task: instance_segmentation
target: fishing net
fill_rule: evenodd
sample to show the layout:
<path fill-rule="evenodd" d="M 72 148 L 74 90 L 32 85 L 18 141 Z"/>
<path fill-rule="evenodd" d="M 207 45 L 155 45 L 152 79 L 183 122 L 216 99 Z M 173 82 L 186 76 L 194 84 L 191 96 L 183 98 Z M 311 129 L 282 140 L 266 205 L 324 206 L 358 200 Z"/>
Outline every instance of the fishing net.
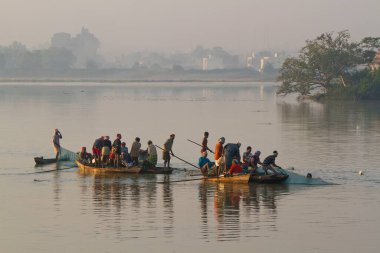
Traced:
<path fill-rule="evenodd" d="M 58 159 L 60 161 L 70 161 L 75 162 L 75 161 L 77 158 L 77 153 L 69 150 L 62 147 L 61 148 L 61 153 Z"/>

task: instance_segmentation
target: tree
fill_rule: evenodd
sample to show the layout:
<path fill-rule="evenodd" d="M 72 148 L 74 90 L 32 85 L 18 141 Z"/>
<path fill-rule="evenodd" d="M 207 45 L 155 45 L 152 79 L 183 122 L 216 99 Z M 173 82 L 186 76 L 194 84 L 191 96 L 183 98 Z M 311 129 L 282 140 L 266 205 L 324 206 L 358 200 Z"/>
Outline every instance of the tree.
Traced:
<path fill-rule="evenodd" d="M 315 93 L 327 93 L 329 89 L 339 86 L 346 86 L 350 75 L 350 71 L 360 64 L 364 63 L 363 56 L 363 51 L 360 43 L 349 42 L 350 34 L 346 30 L 337 33 L 335 37 L 333 32 L 328 33 L 324 33 L 313 40 L 306 41 L 306 45 L 301 50 L 298 58 L 290 58 L 286 59 L 282 66 L 278 79 L 282 84 L 277 93 L 283 95 L 291 93 L 298 93 L 302 95 L 309 95 Z"/>

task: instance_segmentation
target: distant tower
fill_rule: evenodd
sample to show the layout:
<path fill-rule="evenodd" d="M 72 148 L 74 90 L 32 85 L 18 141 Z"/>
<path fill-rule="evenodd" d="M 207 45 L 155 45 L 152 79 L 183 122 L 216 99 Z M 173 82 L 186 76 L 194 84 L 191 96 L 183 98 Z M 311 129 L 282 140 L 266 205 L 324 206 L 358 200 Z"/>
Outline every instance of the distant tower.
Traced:
<path fill-rule="evenodd" d="M 262 72 L 263 72 L 267 61 L 269 58 L 270 57 L 264 57 L 260 59 L 260 67 L 259 71 Z"/>
<path fill-rule="evenodd" d="M 202 70 L 208 70 L 208 62 L 209 58 L 208 57 L 204 57 L 203 60 L 202 66 Z"/>

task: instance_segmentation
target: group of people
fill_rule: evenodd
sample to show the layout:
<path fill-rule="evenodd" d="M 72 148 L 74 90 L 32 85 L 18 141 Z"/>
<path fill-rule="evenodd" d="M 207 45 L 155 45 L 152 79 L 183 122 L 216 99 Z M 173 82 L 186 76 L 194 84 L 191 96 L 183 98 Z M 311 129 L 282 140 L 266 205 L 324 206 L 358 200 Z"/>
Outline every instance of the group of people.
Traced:
<path fill-rule="evenodd" d="M 278 155 L 278 151 L 273 151 L 273 154 L 266 157 L 262 163 L 260 159 L 261 152 L 257 151 L 252 155 L 252 147 L 248 146 L 242 157 L 240 155 L 241 142 L 225 144 L 225 138 L 223 137 L 219 138 L 215 146 L 214 152 L 208 147 L 208 141 L 209 133 L 205 131 L 202 143 L 201 156 L 198 162 L 199 167 L 204 175 L 211 176 L 216 176 L 222 173 L 225 174 L 252 173 L 256 173 L 259 165 L 261 165 L 264 170 L 265 174 L 269 174 L 270 170 L 273 174 L 277 174 L 276 167 L 280 167 L 275 162 L 275 160 Z M 214 153 L 214 156 L 215 162 L 211 162 L 208 157 L 208 151 Z"/>
<path fill-rule="evenodd" d="M 141 149 L 141 138 L 136 137 L 129 150 L 124 141 L 123 143 L 121 134 L 117 134 L 115 139 L 112 143 L 109 136 L 102 136 L 96 139 L 92 147 L 92 154 L 88 153 L 86 147 L 82 147 L 79 157 L 80 160 L 87 163 L 91 163 L 97 166 L 107 167 L 108 166 L 116 167 L 125 166 L 136 166 L 141 162 L 138 157 L 142 158 L 143 162 L 156 167 L 158 158 L 156 147 L 151 140 L 147 141 L 147 149 Z M 164 168 L 170 167 L 170 158 L 173 153 L 172 148 L 175 136 L 173 133 L 165 143 L 163 149 Z"/>
<path fill-rule="evenodd" d="M 213 151 L 208 147 L 208 141 L 209 133 L 204 131 L 204 136 L 202 142 L 201 157 L 199 158 L 198 165 L 204 175 L 213 176 L 219 175 L 222 173 L 227 174 L 246 173 L 250 172 L 255 173 L 260 164 L 267 175 L 269 170 L 276 174 L 275 168 L 279 166 L 274 162 L 278 155 L 278 151 L 273 151 L 273 154 L 266 157 L 262 163 L 260 159 L 261 151 L 256 151 L 253 155 L 251 146 L 249 145 L 241 158 L 240 151 L 241 143 L 229 143 L 225 144 L 225 137 L 219 138 Z M 88 153 L 86 147 L 82 147 L 81 151 L 79 152 L 78 157 L 82 162 L 93 164 L 96 166 L 112 166 L 114 167 L 139 165 L 139 156 L 146 163 L 152 166 L 156 166 L 158 158 L 156 147 L 150 139 L 147 143 L 147 147 L 145 150 L 141 149 L 141 141 L 139 137 L 136 137 L 129 150 L 122 138 L 121 134 L 117 134 L 115 139 L 112 143 L 109 136 L 102 136 L 96 139 L 92 147 L 92 154 Z M 174 154 L 172 149 L 175 137 L 175 134 L 171 134 L 164 144 L 162 150 L 162 158 L 164 162 L 164 168 L 169 168 L 171 158 Z M 55 129 L 53 139 L 53 146 L 57 160 L 61 150 L 60 143 L 62 135 L 58 129 Z M 214 153 L 215 162 L 211 162 L 208 156 L 208 152 Z"/>

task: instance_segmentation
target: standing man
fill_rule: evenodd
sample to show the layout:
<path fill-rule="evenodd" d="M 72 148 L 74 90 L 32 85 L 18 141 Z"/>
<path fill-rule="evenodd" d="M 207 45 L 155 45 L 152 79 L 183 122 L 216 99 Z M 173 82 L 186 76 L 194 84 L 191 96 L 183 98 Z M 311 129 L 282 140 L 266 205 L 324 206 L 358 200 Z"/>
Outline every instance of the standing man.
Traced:
<path fill-rule="evenodd" d="M 119 159 L 119 158 L 121 155 L 121 139 L 122 137 L 120 133 L 118 133 L 115 140 L 114 141 L 112 145 L 116 150 L 116 154 L 115 159 L 116 159 L 116 163 L 118 163 Z"/>
<path fill-rule="evenodd" d="M 131 148 L 130 155 L 132 160 L 135 165 L 138 165 L 138 158 L 140 154 L 140 150 L 141 146 L 140 139 L 139 137 L 136 137 L 134 142 L 133 143 Z"/>
<path fill-rule="evenodd" d="M 202 146 L 201 153 L 203 153 L 205 151 L 211 151 L 211 152 L 213 151 L 209 149 L 207 143 L 208 145 L 208 140 L 209 134 L 206 130 L 206 132 L 204 132 L 204 137 L 202 141 Z"/>
<path fill-rule="evenodd" d="M 262 165 L 266 175 L 267 173 L 268 175 L 268 170 L 271 170 L 274 174 L 278 174 L 274 168 L 275 167 L 280 167 L 275 162 L 276 157 L 278 156 L 278 152 L 275 150 L 272 155 L 270 155 L 264 159 L 263 163 Z"/>
<path fill-rule="evenodd" d="M 169 168 L 170 168 L 170 157 L 171 159 L 170 153 L 173 157 L 174 155 L 174 154 L 172 150 L 173 143 L 175 138 L 175 134 L 171 134 L 169 139 L 164 143 L 163 155 L 164 165 L 164 169 Z"/>
<path fill-rule="evenodd" d="M 215 147 L 214 157 L 215 163 L 218 169 L 218 175 L 221 167 L 223 168 L 223 166 L 221 166 L 223 158 L 223 146 L 225 142 L 225 138 L 224 137 L 220 137 Z"/>
<path fill-rule="evenodd" d="M 60 139 L 62 139 L 62 135 L 58 129 L 55 129 L 55 130 L 52 142 L 53 142 L 53 147 L 56 157 L 57 162 L 58 160 L 58 156 L 59 156 L 61 152 Z"/>
<path fill-rule="evenodd" d="M 100 158 L 102 149 L 104 145 L 104 136 L 99 137 L 101 138 L 96 139 L 94 143 L 92 148 L 93 154 L 97 159 Z"/>

